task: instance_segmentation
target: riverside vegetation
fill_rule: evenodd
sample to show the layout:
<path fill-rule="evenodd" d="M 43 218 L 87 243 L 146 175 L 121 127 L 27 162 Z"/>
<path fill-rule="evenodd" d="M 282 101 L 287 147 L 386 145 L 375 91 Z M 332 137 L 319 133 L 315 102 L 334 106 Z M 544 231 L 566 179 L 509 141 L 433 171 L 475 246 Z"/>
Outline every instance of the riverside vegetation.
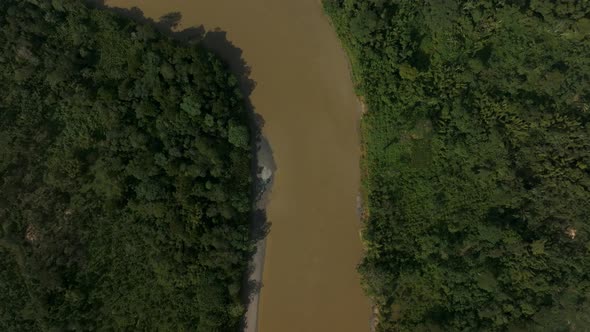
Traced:
<path fill-rule="evenodd" d="M 379 331 L 571 331 L 585 329 L 590 323 L 590 221 L 590 1 L 458 0 L 439 1 L 325 0 L 325 6 L 350 56 L 359 94 L 363 96 L 369 109 L 363 120 L 365 188 L 368 199 L 364 236 L 367 254 L 359 268 L 366 290 L 378 308 Z"/>
<path fill-rule="evenodd" d="M 239 297 L 240 286 L 253 245 L 248 239 L 251 203 L 250 144 L 247 113 L 236 80 L 218 58 L 198 45 L 180 45 L 161 35 L 151 26 L 138 24 L 105 11 L 89 8 L 80 0 L 4 0 L 0 2 L 0 265 L 0 331 L 80 331 L 169 330 L 226 331 L 237 327 L 244 310 Z"/>

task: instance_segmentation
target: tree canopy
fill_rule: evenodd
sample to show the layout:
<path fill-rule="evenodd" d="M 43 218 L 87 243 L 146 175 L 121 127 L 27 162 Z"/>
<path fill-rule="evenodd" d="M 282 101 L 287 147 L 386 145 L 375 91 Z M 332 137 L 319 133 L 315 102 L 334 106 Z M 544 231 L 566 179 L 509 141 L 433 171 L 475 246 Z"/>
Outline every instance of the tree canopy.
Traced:
<path fill-rule="evenodd" d="M 325 6 L 351 58 L 355 80 L 369 110 L 363 120 L 365 191 L 368 198 L 364 237 L 367 253 L 359 269 L 367 292 L 378 306 L 380 331 L 570 331 L 584 329 L 590 324 L 590 149 L 590 1 L 451 0 L 443 1 L 325 0 Z"/>
<path fill-rule="evenodd" d="M 251 203 L 250 140 L 247 114 L 237 80 L 217 57 L 199 45 L 181 45 L 158 33 L 152 26 L 140 24 L 102 10 L 88 8 L 82 0 L 4 0 L 0 2 L 0 278 L 0 330 L 5 331 L 157 331 L 226 331 L 236 327 L 244 311 L 238 295 L 252 245 L 248 239 Z"/>

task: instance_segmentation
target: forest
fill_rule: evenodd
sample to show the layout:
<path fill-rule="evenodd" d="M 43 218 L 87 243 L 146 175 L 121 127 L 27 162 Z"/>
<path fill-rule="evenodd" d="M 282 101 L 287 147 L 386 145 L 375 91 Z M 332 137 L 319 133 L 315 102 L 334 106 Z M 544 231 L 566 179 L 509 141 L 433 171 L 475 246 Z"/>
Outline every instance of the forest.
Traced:
<path fill-rule="evenodd" d="M 227 331 L 236 328 L 245 310 L 240 300 L 241 283 L 253 245 L 249 239 L 251 200 L 251 143 L 248 112 L 236 78 L 216 56 L 198 44 L 182 44 L 160 34 L 153 26 L 137 23 L 103 10 L 88 7 L 82 0 L 1 0 L 0 5 L 0 275 L 0 331 Z"/>
<path fill-rule="evenodd" d="M 324 5 L 350 58 L 357 91 L 368 107 L 362 122 L 363 148 L 363 189 L 366 196 L 363 237 L 366 253 L 359 267 L 365 290 L 377 307 L 378 331 L 586 331 L 590 320 L 590 56 L 590 1 L 540 0 L 416 0 L 324 0 Z"/>

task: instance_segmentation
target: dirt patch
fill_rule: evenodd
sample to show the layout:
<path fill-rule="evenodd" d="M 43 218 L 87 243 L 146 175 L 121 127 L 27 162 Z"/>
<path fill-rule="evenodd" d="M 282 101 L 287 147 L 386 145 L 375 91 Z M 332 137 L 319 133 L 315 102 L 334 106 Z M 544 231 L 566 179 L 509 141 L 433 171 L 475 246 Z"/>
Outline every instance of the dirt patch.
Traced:
<path fill-rule="evenodd" d="M 37 227 L 32 224 L 29 224 L 27 227 L 25 234 L 25 240 L 30 243 L 36 243 L 40 239 L 40 235 L 38 230 Z"/>

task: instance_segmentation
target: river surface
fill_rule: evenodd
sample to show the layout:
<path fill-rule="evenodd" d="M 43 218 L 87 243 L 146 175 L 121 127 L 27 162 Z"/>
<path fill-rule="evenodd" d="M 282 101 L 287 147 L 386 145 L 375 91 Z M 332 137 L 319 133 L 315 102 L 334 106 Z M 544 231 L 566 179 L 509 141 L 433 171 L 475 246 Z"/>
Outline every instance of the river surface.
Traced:
<path fill-rule="evenodd" d="M 203 25 L 207 30 L 220 29 L 227 32 L 227 38 L 243 51 L 242 56 L 251 68 L 251 77 L 257 84 L 250 98 L 256 112 L 264 118 L 263 133 L 272 148 L 276 171 L 266 211 L 271 229 L 266 241 L 266 251 L 258 315 L 258 332 L 367 332 L 369 328 L 370 307 L 368 299 L 363 295 L 356 270 L 362 251 L 359 235 L 360 224 L 357 214 L 357 196 L 359 188 L 359 105 L 354 93 L 346 58 L 335 33 L 323 13 L 319 0 L 108 0 L 107 6 L 127 8 L 138 6 L 146 16 L 156 20 L 167 13 L 179 12 L 183 15 L 177 30 Z"/>

